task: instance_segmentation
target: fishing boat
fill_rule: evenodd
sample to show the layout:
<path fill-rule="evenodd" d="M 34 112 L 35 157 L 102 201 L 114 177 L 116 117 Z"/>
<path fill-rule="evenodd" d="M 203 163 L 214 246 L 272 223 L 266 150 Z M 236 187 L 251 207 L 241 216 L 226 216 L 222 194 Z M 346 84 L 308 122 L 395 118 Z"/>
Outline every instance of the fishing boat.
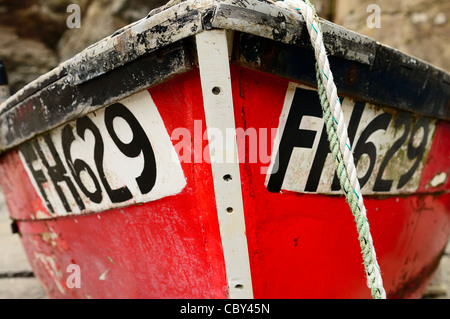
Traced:
<path fill-rule="evenodd" d="M 6 199 L 15 231 L 19 233 L 32 269 L 50 298 L 265 298 L 370 298 L 354 219 L 342 191 L 330 151 L 317 89 L 314 53 L 302 15 L 269 1 L 247 0 L 185 0 L 150 11 L 149 15 L 91 46 L 9 97 L 0 107 L 0 183 Z M 324 40 L 344 114 L 375 248 L 388 298 L 420 298 L 433 276 L 448 241 L 450 229 L 450 75 L 436 67 L 322 19 Z"/>

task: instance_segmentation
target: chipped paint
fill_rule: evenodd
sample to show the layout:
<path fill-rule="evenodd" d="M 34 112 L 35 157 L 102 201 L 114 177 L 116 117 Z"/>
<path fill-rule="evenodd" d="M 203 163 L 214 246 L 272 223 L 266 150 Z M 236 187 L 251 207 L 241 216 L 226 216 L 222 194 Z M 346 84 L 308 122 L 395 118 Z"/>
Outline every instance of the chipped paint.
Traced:
<path fill-rule="evenodd" d="M 186 191 L 179 195 L 121 209 L 112 209 L 101 214 L 91 214 L 47 220 L 29 221 L 29 214 L 39 209 L 35 203 L 42 201 L 27 179 L 17 151 L 12 151 L 2 157 L 0 182 L 8 185 L 10 202 L 23 202 L 27 206 L 13 207 L 12 216 L 17 219 L 23 242 L 37 277 L 44 283 L 51 297 L 60 298 L 92 296 L 96 298 L 124 298 L 131 297 L 154 298 L 227 297 L 227 280 L 218 222 L 216 198 L 210 194 L 214 187 L 211 167 L 208 163 L 182 164 L 187 180 Z M 281 194 L 266 192 L 258 162 L 242 166 L 240 178 L 245 216 L 245 229 L 255 298 L 367 298 L 370 294 L 365 285 L 360 256 L 355 245 L 354 224 L 344 199 L 340 196 Z M 429 194 L 422 197 L 416 194 L 391 197 L 382 200 L 371 197 L 367 201 L 374 238 L 380 248 L 380 261 L 385 261 L 386 283 L 401 282 L 399 277 L 407 271 L 406 281 L 437 255 L 448 236 L 448 192 L 439 195 Z M 237 127 L 277 127 L 289 81 L 231 64 L 231 89 L 238 94 L 233 96 L 234 119 Z M 149 90 L 169 132 L 177 127 L 186 127 L 194 134 L 194 114 L 201 116 L 204 106 L 199 73 L 195 70 Z M 79 264 L 82 270 L 83 284 L 80 290 L 67 290 L 65 295 L 60 292 L 43 263 L 34 260 L 34 251 L 56 257 L 55 262 L 62 274 L 70 262 Z M 56 233 L 67 242 L 68 249 L 61 251 L 42 241 L 41 232 Z M 446 162 L 441 158 L 441 164 L 435 167 L 437 155 L 429 162 L 426 183 L 438 172 L 446 171 Z M 432 151 L 445 147 L 448 130 L 437 129 Z M 333 277 L 329 269 L 337 264 L 346 266 L 340 278 Z M 414 258 L 416 250 L 419 254 L 415 262 L 404 265 L 405 257 Z M 400 129 L 394 139 L 403 135 Z M 330 243 L 330 237 L 341 239 Z M 230 199 L 222 194 L 224 202 Z M 297 246 L 291 241 L 297 237 Z M 221 182 L 231 182 L 228 177 Z M 129 276 L 137 272 L 140 276 Z M 106 274 L 99 278 L 109 268 Z"/>
<path fill-rule="evenodd" d="M 91 80 L 89 86 L 78 86 L 71 83 L 67 75 L 55 80 L 52 86 L 46 86 L 43 82 L 34 84 L 18 96 L 14 95 L 9 101 L 4 103 L 3 113 L 0 114 L 0 153 L 37 135 L 97 109 L 127 97 L 131 94 L 161 82 L 175 74 L 182 73 L 192 68 L 191 64 L 187 63 L 183 45 L 178 43 L 166 48 L 162 55 L 152 54 L 130 64 L 105 78 Z M 35 90 L 34 86 L 42 86 L 39 90 Z M 59 92 L 55 97 L 54 91 Z"/>
<path fill-rule="evenodd" d="M 106 280 L 106 276 L 107 274 L 110 270 L 110 268 L 107 269 L 103 272 L 100 274 L 98 279 L 102 281 Z"/>
<path fill-rule="evenodd" d="M 34 252 L 34 260 L 43 264 L 44 268 L 48 273 L 50 278 L 52 278 L 56 286 L 60 293 L 64 294 L 66 293 L 66 289 L 64 288 L 63 281 L 63 276 L 56 262 L 54 257 L 42 253 L 36 252 Z"/>
<path fill-rule="evenodd" d="M 433 187 L 438 187 L 442 185 L 446 182 L 447 178 L 447 174 L 444 172 L 442 172 L 434 176 L 430 182 L 430 185 Z"/>

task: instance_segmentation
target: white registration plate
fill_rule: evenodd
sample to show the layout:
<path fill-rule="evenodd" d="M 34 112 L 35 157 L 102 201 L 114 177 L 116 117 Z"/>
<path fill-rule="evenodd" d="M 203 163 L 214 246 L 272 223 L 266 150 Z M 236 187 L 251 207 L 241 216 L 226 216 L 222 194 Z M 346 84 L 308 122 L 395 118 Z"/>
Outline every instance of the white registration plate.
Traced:
<path fill-rule="evenodd" d="M 431 144 L 437 122 L 426 117 L 414 116 L 409 112 L 394 112 L 366 103 L 344 98 L 342 102 L 342 108 L 348 129 L 349 138 L 351 143 L 359 180 L 363 194 L 390 194 L 411 193 L 417 190 Z M 279 126 L 271 163 L 266 180 L 267 189 L 272 192 L 288 191 L 306 193 L 338 194 L 342 193 L 330 150 L 319 100 L 316 91 L 291 83 L 287 92 L 284 106 L 279 121 Z"/>
<path fill-rule="evenodd" d="M 31 180 L 41 198 L 45 204 L 48 212 L 40 212 L 37 217 L 41 218 L 102 211 L 131 204 L 152 201 L 179 193 L 187 183 L 178 158 L 173 156 L 174 151 L 172 143 L 157 108 L 148 91 L 143 91 L 132 96 L 63 125 L 22 145 L 18 151 Z"/>

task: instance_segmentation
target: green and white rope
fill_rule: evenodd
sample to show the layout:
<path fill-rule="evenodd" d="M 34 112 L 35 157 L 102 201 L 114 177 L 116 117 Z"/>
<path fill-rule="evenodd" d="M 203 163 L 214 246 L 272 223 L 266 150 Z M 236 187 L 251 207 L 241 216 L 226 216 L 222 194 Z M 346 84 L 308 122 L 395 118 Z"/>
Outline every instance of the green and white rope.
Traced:
<path fill-rule="evenodd" d="M 274 3 L 282 7 L 295 10 L 301 14 L 305 20 L 310 37 L 312 45 L 315 51 L 316 63 L 316 74 L 318 85 L 318 93 L 320 98 L 330 146 L 337 169 L 337 173 L 348 203 L 355 218 L 367 279 L 367 284 L 372 293 L 372 297 L 376 299 L 385 299 L 386 295 L 383 285 L 380 268 L 379 268 L 366 214 L 366 210 L 358 179 L 344 117 L 331 70 L 323 40 L 323 35 L 317 14 L 312 4 L 307 0 L 282 0 Z"/>

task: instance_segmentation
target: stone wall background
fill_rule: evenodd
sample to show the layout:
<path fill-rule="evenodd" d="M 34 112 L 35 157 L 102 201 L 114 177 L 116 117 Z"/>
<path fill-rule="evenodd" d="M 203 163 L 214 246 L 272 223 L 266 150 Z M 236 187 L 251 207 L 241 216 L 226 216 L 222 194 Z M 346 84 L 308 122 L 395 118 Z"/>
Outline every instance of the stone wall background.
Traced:
<path fill-rule="evenodd" d="M 166 0 L 0 0 L 0 58 L 4 63 L 7 70 L 11 93 L 15 92 L 31 81 L 92 44 L 111 34 L 118 29 L 147 15 L 150 10 L 165 4 Z M 69 4 L 79 4 L 81 11 L 81 28 L 69 29 L 65 23 L 71 12 L 66 12 Z"/>
<path fill-rule="evenodd" d="M 344 26 L 404 52 L 431 63 L 450 72 L 450 0 L 336 0 L 334 22 Z M 381 28 L 367 28 L 367 18 L 372 14 L 367 12 L 367 7 L 371 4 L 377 4 L 381 9 Z"/>
<path fill-rule="evenodd" d="M 151 9 L 165 4 L 167 0 L 0 0 L 0 57 L 7 68 L 11 93 L 15 92 L 34 79 L 85 48 L 120 28 L 145 16 Z M 450 71 L 450 0 L 315 0 L 314 2 L 320 15 L 325 18 L 424 60 Z M 71 14 L 66 12 L 68 5 L 74 3 L 81 7 L 81 29 L 69 29 L 66 25 L 67 17 Z M 369 4 L 378 4 L 381 9 L 381 29 L 369 29 L 366 22 L 371 13 L 366 11 Z"/>

